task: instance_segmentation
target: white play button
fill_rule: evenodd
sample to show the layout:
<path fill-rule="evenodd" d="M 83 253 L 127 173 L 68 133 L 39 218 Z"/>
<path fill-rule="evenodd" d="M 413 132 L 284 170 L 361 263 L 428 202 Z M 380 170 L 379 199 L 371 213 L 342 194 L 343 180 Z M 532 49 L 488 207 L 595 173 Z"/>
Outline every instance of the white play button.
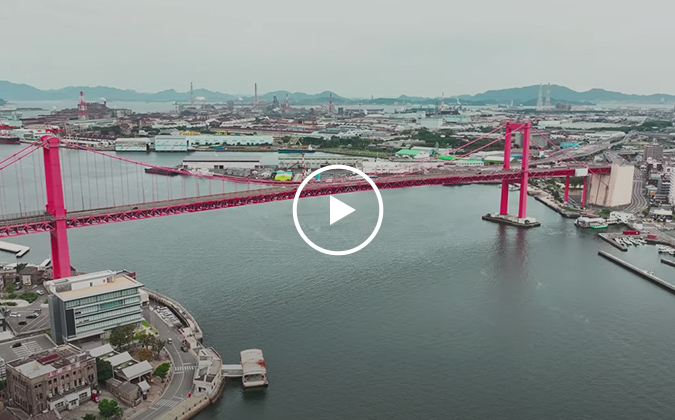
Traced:
<path fill-rule="evenodd" d="M 330 225 L 340 220 L 355 211 L 355 209 L 337 199 L 332 196 L 329 196 L 330 202 Z"/>

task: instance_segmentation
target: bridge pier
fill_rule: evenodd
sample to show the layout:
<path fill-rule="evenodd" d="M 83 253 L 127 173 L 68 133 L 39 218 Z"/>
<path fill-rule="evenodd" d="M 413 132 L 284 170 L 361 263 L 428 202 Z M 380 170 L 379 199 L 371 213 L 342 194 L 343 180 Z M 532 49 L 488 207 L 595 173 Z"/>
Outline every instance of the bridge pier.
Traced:
<path fill-rule="evenodd" d="M 583 177 L 583 186 L 581 202 L 580 206 L 581 210 L 586 208 L 587 194 L 588 176 Z"/>
<path fill-rule="evenodd" d="M 66 213 L 59 156 L 59 139 L 52 136 L 42 136 L 45 170 L 45 184 L 47 199 L 46 212 L 54 218 L 54 229 L 50 233 L 53 279 L 57 279 L 71 276 L 71 269 L 67 233 Z"/>
<path fill-rule="evenodd" d="M 518 218 L 523 219 L 527 217 L 527 195 L 529 176 L 529 160 L 530 132 L 531 122 L 526 122 L 523 126 L 523 143 L 522 166 L 521 171 L 522 171 L 520 187 Z"/>

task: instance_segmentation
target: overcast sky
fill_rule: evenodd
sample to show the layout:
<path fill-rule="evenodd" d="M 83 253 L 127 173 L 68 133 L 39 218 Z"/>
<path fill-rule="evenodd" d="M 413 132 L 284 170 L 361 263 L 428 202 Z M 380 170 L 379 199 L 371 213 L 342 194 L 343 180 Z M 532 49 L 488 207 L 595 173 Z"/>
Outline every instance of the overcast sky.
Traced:
<path fill-rule="evenodd" d="M 667 1 L 583 0 L 550 1 L 520 0 L 446 1 L 322 0 L 0 0 L 0 12 L 4 47 L 0 65 L 0 80 L 25 83 L 41 88 L 57 88 L 72 85 L 103 85 L 149 92 L 172 88 L 186 92 L 191 81 L 198 87 L 230 93 L 252 93 L 256 81 L 260 92 L 287 90 L 314 93 L 328 89 L 350 97 L 414 95 L 433 96 L 483 92 L 487 90 L 551 82 L 582 90 L 598 87 L 630 93 L 675 93 L 675 72 L 673 7 Z"/>

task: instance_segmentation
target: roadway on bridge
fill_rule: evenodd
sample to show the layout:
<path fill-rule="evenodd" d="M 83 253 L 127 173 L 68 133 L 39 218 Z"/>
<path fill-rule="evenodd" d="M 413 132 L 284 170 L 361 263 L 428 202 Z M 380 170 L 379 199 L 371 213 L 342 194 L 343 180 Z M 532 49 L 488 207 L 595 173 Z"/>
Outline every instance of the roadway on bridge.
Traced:
<path fill-rule="evenodd" d="M 293 185 L 175 199 L 71 212 L 66 217 L 68 228 L 90 226 L 123 221 L 137 220 L 172 215 L 293 199 L 297 186 Z M 502 180 L 518 182 L 522 174 L 519 169 L 505 171 L 497 167 L 489 167 L 448 171 L 418 175 L 393 176 L 377 178 L 375 182 L 379 190 L 423 186 L 498 182 Z M 54 230 L 54 219 L 51 215 L 36 211 L 29 215 L 13 216 L 0 221 L 0 236 L 16 236 Z M 316 182 L 308 185 L 302 192 L 302 197 L 311 197 L 372 190 L 367 181 L 351 181 L 344 182 Z M 530 178 L 574 176 L 575 167 L 529 169 Z M 588 166 L 591 173 L 609 173 L 610 169 L 607 165 Z"/>
<path fill-rule="evenodd" d="M 639 170 L 635 172 L 635 177 L 633 181 L 633 186 L 631 203 L 624 211 L 632 213 L 636 213 L 644 209 L 649 207 L 649 201 L 646 197 L 643 191 L 644 191 L 645 180 L 644 179 L 644 173 Z"/>

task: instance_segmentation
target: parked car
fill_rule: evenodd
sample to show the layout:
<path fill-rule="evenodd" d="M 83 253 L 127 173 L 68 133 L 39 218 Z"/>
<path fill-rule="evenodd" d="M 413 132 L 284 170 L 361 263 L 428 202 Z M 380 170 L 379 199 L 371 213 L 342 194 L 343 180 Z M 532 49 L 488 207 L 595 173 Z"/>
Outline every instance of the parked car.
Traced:
<path fill-rule="evenodd" d="M 100 401 L 100 397 L 96 394 L 91 394 L 91 400 L 96 403 L 99 403 Z"/>
<path fill-rule="evenodd" d="M 12 346 L 12 348 L 16 348 L 21 346 L 23 344 L 20 342 L 16 342 L 18 343 L 14 343 Z"/>
<path fill-rule="evenodd" d="M 21 314 L 17 313 L 13 312 L 15 313 L 12 313 L 8 316 L 15 318 L 20 318 L 21 316 Z"/>
<path fill-rule="evenodd" d="M 44 295 L 44 291 L 39 289 L 35 291 L 35 293 L 41 296 Z"/>
<path fill-rule="evenodd" d="M 22 321 L 18 322 L 18 325 L 23 326 L 27 324 L 26 321 Z"/>
<path fill-rule="evenodd" d="M 28 319 L 34 319 L 38 318 L 38 314 L 34 313 L 30 314 L 25 317 Z"/>

